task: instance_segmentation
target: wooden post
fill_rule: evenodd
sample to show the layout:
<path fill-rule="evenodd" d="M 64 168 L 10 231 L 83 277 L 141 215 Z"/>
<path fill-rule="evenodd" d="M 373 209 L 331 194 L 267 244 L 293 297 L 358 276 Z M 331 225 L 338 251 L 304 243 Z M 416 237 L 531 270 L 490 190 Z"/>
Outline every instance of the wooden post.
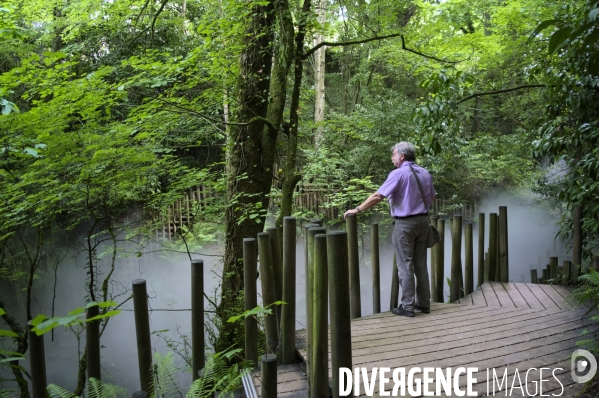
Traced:
<path fill-rule="evenodd" d="M 309 223 L 316 224 L 320 227 L 322 227 L 322 219 L 316 218 L 312 219 L 311 220 L 310 218 Z"/>
<path fill-rule="evenodd" d="M 313 303 L 312 344 L 312 367 L 309 397 L 328 397 L 329 391 L 328 362 L 328 287 L 327 252 L 327 238 L 325 234 L 318 234 L 314 236 L 314 286 L 312 299 Z"/>
<path fill-rule="evenodd" d="M 582 217 L 583 215 L 582 206 L 576 206 L 573 210 L 573 238 L 572 242 L 573 248 L 573 254 L 571 274 L 572 282 L 576 285 L 578 281 L 579 273 L 582 263 Z"/>
<path fill-rule="evenodd" d="M 100 349 L 100 320 L 86 322 L 86 355 L 87 371 L 88 383 L 90 378 L 94 378 L 101 382 Z M 99 315 L 99 307 L 96 305 L 88 308 L 86 312 L 86 319 L 90 319 Z"/>
<path fill-rule="evenodd" d="M 45 360 L 44 339 L 43 335 L 38 336 L 35 332 L 32 331 L 33 326 L 30 321 L 27 325 L 28 340 L 29 348 L 30 374 L 31 378 L 33 398 L 46 398 L 47 394 L 46 393 L 47 382 Z"/>
<path fill-rule="evenodd" d="M 531 269 L 531 283 L 536 284 L 538 283 L 538 280 L 537 269 Z"/>
<path fill-rule="evenodd" d="M 279 355 L 281 364 L 285 364 L 294 363 L 296 358 L 295 347 L 295 327 L 296 305 L 296 219 L 293 217 L 284 217 L 283 222 L 283 300 L 285 303 L 281 311 L 281 346 Z"/>
<path fill-rule="evenodd" d="M 257 307 L 257 298 L 256 277 L 257 263 L 257 246 L 256 239 L 252 238 L 244 238 L 243 243 L 244 282 L 244 302 L 246 311 Z M 246 317 L 244 321 L 245 325 L 245 358 L 253 363 L 257 368 L 258 364 L 258 333 L 257 320 L 253 317 Z"/>
<path fill-rule="evenodd" d="M 478 238 L 478 270 L 477 287 L 480 287 L 484 282 L 484 272 L 485 274 L 484 265 L 485 261 L 484 257 L 485 251 L 484 253 L 485 225 L 485 213 L 479 213 Z"/>
<path fill-rule="evenodd" d="M 267 232 L 257 233 L 257 238 L 260 263 L 260 276 L 262 289 L 263 307 L 272 309 L 272 313 L 265 316 L 264 326 L 267 343 L 267 353 L 276 353 L 278 350 L 278 331 L 276 314 L 272 305 L 276 300 L 274 285 L 273 265 L 272 256 L 272 249 L 270 243 L 270 237 Z"/>
<path fill-rule="evenodd" d="M 308 386 L 310 386 L 310 360 L 311 346 L 310 342 L 311 330 L 311 324 L 312 320 L 310 314 L 312 313 L 310 296 L 309 292 L 309 288 L 312 282 L 309 276 L 309 265 L 312 259 L 312 253 L 310 249 L 308 230 L 319 226 L 316 224 L 308 223 L 303 226 L 304 237 L 305 265 L 304 273 L 305 277 L 305 298 L 306 330 L 306 350 L 307 354 L 306 361 L 306 370 L 308 382 Z"/>
<path fill-rule="evenodd" d="M 357 221 L 357 216 L 353 214 L 349 214 L 346 218 L 346 226 L 348 242 L 349 258 L 348 256 L 349 266 L 350 289 L 351 305 L 351 313 L 352 319 L 361 317 L 361 305 L 360 286 L 359 263 L 358 238 Z"/>
<path fill-rule="evenodd" d="M 152 354 L 151 339 L 147 301 L 147 294 L 146 281 L 142 279 L 137 279 L 132 281 L 132 286 L 134 306 L 134 311 L 136 332 L 138 356 L 138 363 L 140 378 L 140 390 L 145 391 L 151 396 L 152 394 Z"/>
<path fill-rule="evenodd" d="M 489 218 L 489 237 L 488 260 L 489 264 L 488 271 L 488 281 L 496 281 L 497 257 L 497 240 L 498 242 L 497 233 L 497 227 L 498 217 L 497 213 L 490 213 Z"/>
<path fill-rule="evenodd" d="M 272 262 L 275 295 L 276 301 L 282 301 L 282 286 L 283 272 L 281 247 L 279 233 L 279 229 L 275 227 L 271 227 L 266 230 L 270 237 L 270 241 L 271 247 L 273 264 Z M 277 329 L 280 334 L 281 316 L 281 306 L 277 305 L 273 310 L 277 318 Z"/>
<path fill-rule="evenodd" d="M 437 295 L 437 290 L 436 285 L 437 281 L 436 276 L 436 255 L 437 251 L 434 245 L 430 250 L 430 260 L 431 258 L 430 265 L 431 263 L 430 272 L 430 282 L 431 302 L 438 302 Z M 430 224 L 436 228 L 437 228 L 437 224 L 438 216 L 432 216 L 430 220 Z"/>
<path fill-rule="evenodd" d="M 132 393 L 132 398 L 146 398 L 148 397 L 148 393 L 144 391 L 136 391 Z"/>
<path fill-rule="evenodd" d="M 436 249 L 436 267 L 435 274 L 436 280 L 437 298 L 438 302 L 444 302 L 444 286 L 445 282 L 444 277 L 444 254 L 445 232 L 445 220 L 439 219 L 437 222 L 437 228 L 442 240 L 433 247 Z"/>
<path fill-rule="evenodd" d="M 499 241 L 498 245 L 499 255 L 499 264 L 500 276 L 499 280 L 505 283 L 509 282 L 509 261 L 508 238 L 508 231 L 507 208 L 506 206 L 499 206 L 498 227 L 498 235 Z"/>
<path fill-rule="evenodd" d="M 339 398 L 339 368 L 344 367 L 352 370 L 351 325 L 349 281 L 348 262 L 348 242 L 347 233 L 342 231 L 336 231 L 327 233 L 327 252 L 329 280 L 330 312 L 331 365 L 333 398 Z"/>
<path fill-rule="evenodd" d="M 563 283 L 563 266 L 557 266 L 556 283 L 558 285 L 562 285 Z"/>
<path fill-rule="evenodd" d="M 399 278 L 396 258 L 396 254 L 394 252 L 393 260 L 391 280 L 391 286 L 390 305 L 390 309 L 398 307 L 399 295 Z"/>
<path fill-rule="evenodd" d="M 472 224 L 468 222 L 465 226 L 465 275 L 464 294 L 467 295 L 473 293 L 473 237 Z"/>
<path fill-rule="evenodd" d="M 485 252 L 484 255 L 484 262 L 485 260 L 484 269 L 484 282 L 490 281 L 489 280 L 489 257 L 488 252 Z"/>
<path fill-rule="evenodd" d="M 274 354 L 266 354 L 261 357 L 262 366 L 261 367 L 261 377 L 262 387 L 261 398 L 277 398 L 277 356 Z"/>
<path fill-rule="evenodd" d="M 570 281 L 572 266 L 572 262 L 570 261 L 564 261 L 563 264 L 563 278 L 562 283 L 565 287 L 566 286 L 570 285 L 571 279 Z"/>
<path fill-rule="evenodd" d="M 545 283 L 545 285 L 550 278 L 550 274 L 548 269 L 543 269 L 542 272 L 543 283 Z"/>
<path fill-rule="evenodd" d="M 371 255 L 372 277 L 372 289 L 373 311 L 374 314 L 381 312 L 380 287 L 380 271 L 379 248 L 379 237 L 378 224 L 374 223 L 371 226 Z"/>
<path fill-rule="evenodd" d="M 558 273 L 557 269 L 558 265 L 558 257 L 550 257 L 549 269 L 550 275 L 548 276 L 552 279 L 556 279 L 558 277 Z"/>
<path fill-rule="evenodd" d="M 192 380 L 199 379 L 199 371 L 204 367 L 205 359 L 204 317 L 204 286 L 203 275 L 204 263 L 202 259 L 195 259 L 191 261 L 191 302 L 192 346 Z"/>
<path fill-rule="evenodd" d="M 309 388 L 311 388 L 313 365 L 312 360 L 314 355 L 313 350 L 314 312 L 314 297 L 315 275 L 314 246 L 314 235 L 326 233 L 326 228 L 318 227 L 312 227 L 307 230 L 308 238 L 309 257 L 308 270 L 308 277 L 309 285 L 308 283 L 307 305 L 306 322 L 307 326 L 306 331 L 307 351 L 308 359 L 306 366 L 310 380 L 309 381 Z"/>
<path fill-rule="evenodd" d="M 453 217 L 452 234 L 452 246 L 451 279 L 450 298 L 450 302 L 456 302 L 460 297 L 460 288 L 462 275 L 461 274 L 461 249 L 462 227 L 462 216 L 456 215 Z"/>

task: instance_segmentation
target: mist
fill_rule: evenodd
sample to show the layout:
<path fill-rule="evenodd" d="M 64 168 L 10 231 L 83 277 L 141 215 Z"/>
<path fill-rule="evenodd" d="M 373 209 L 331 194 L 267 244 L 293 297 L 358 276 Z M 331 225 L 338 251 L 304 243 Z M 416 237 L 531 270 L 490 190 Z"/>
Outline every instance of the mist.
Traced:
<path fill-rule="evenodd" d="M 191 337 L 191 311 L 190 260 L 187 254 L 155 251 L 138 256 L 118 257 L 111 287 L 117 303 L 123 302 L 131 293 L 131 281 L 145 278 L 149 296 L 151 331 L 162 331 L 168 340 L 180 341 L 180 334 Z M 571 259 L 571 255 L 566 253 L 563 242 L 555 239 L 560 214 L 554 214 L 542 200 L 529 191 L 497 192 L 484 199 L 477 210 L 486 215 L 485 250 L 488 246 L 488 213 L 498 212 L 498 206 L 508 206 L 509 276 L 511 282 L 530 282 L 530 269 L 534 267 L 540 270 L 549 262 L 549 256 L 558 256 L 560 264 L 564 260 Z M 122 307 L 123 312 L 111 319 L 101 339 L 102 381 L 125 387 L 131 392 L 140 390 L 133 305 L 131 300 Z M 87 279 L 85 261 L 80 254 L 65 258 L 58 268 L 55 282 L 54 271 L 50 269 L 40 273 L 34 284 L 33 317 L 40 313 L 51 316 L 53 299 L 55 316 L 63 316 L 75 308 L 84 306 L 87 301 L 85 283 Z M 80 336 L 79 344 L 72 330 L 60 327 L 45 335 L 47 381 L 72 391 L 76 386 L 78 361 L 85 348 L 85 331 Z M 391 243 L 392 219 L 378 217 L 372 220 L 379 222 L 381 291 L 381 311 L 390 310 L 390 298 L 393 249 Z M 370 221 L 361 220 L 360 239 L 360 280 L 362 316 L 372 314 L 372 283 L 370 257 Z M 298 221 L 296 259 L 296 328 L 305 328 L 305 297 L 304 238 L 300 233 L 302 223 Z M 222 243 L 203 250 L 206 255 L 193 255 L 204 260 L 204 291 L 211 298 L 219 285 L 222 271 Z M 183 394 L 191 383 L 191 372 L 183 370 L 188 366 L 178 355 L 172 355 L 181 371 L 177 376 L 177 383 Z M 451 260 L 451 234 L 446 221 L 445 238 L 445 278 L 450 276 Z M 165 354 L 171 351 L 164 340 L 152 333 L 152 339 L 155 351 Z M 474 281 L 477 282 L 478 228 L 475 223 L 473 230 L 474 254 Z M 109 256 L 97 260 L 101 278 L 108 272 Z M 16 306 L 5 310 L 20 319 L 24 318 Z M 448 301 L 449 288 L 445 282 L 444 297 Z M 260 302 L 261 283 L 258 279 L 257 288 Z M 209 302 L 205 299 L 205 308 L 209 309 Z M 1 376 L 10 376 L 3 370 Z M 428 260 L 430 273 L 430 249 Z M 20 363 L 29 369 L 26 362 Z"/>

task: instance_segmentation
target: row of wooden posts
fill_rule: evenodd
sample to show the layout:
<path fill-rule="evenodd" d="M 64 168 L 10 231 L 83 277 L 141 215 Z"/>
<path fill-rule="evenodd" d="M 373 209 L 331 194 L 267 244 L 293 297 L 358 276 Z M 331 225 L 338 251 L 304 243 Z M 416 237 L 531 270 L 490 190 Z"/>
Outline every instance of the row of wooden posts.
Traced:
<path fill-rule="evenodd" d="M 357 217 L 350 214 L 346 219 L 346 231 L 327 231 L 317 219 L 303 226 L 305 244 L 307 367 L 310 396 L 328 396 L 328 330 L 327 319 L 330 312 L 331 353 L 334 397 L 338 396 L 338 367 L 351 368 L 351 348 L 350 319 L 361 317 L 359 261 Z M 254 238 L 243 239 L 243 252 L 246 311 L 257 307 L 256 277 L 257 259 L 259 254 L 263 307 L 274 307 L 272 314 L 265 317 L 266 355 L 262 357 L 263 397 L 276 396 L 276 365 L 295 362 L 296 254 L 296 218 L 284 217 L 282 251 L 278 228 L 271 228 Z M 508 281 L 507 242 L 507 207 L 500 207 L 499 214 L 490 213 L 489 248 L 482 261 L 485 215 L 479 214 L 479 285 L 486 280 Z M 139 279 L 132 282 L 141 391 L 151 393 L 152 354 L 147 299 L 146 281 Z M 454 216 L 450 221 L 452 225 L 452 257 L 450 302 L 456 301 L 462 295 L 472 292 L 472 223 L 465 226 L 466 253 L 465 280 L 462 279 L 461 247 L 462 231 L 462 216 Z M 193 260 L 191 264 L 192 314 L 192 367 L 195 381 L 204 362 L 203 260 Z M 30 332 L 32 379 L 36 398 L 44 396 L 46 383 L 43 337 Z M 100 357 L 99 320 L 87 323 L 87 355 L 88 377 L 100 380 Z M 378 224 L 371 224 L 373 290 L 373 313 L 380 313 L 380 276 Z M 443 243 L 432 248 L 432 275 L 431 279 L 433 300 L 443 302 Z M 246 341 L 245 353 L 248 360 L 258 363 L 258 327 L 256 318 L 246 317 L 245 322 Z M 392 274 L 391 308 L 398 305 L 399 286 L 397 267 L 394 263 Z M 445 220 L 432 217 L 431 221 L 443 235 Z M 98 315 L 98 307 L 89 307 L 87 314 L 88 319 Z M 272 305 L 277 301 L 283 301 L 284 305 Z"/>
<path fill-rule="evenodd" d="M 562 266 L 558 266 L 558 257 L 550 257 L 549 262 L 544 269 L 541 270 L 542 273 L 540 278 L 538 275 L 537 269 L 531 269 L 531 283 L 546 284 L 550 283 L 560 285 L 570 285 L 571 282 L 575 282 L 578 278 L 579 271 L 577 267 L 573 266 L 573 262 L 565 259 Z"/>
<path fill-rule="evenodd" d="M 152 361 L 152 349 L 146 281 L 142 279 L 132 281 L 132 289 L 137 346 L 138 364 L 140 379 L 140 391 L 134 392 L 132 396 L 136 398 L 145 398 L 152 395 L 153 366 Z M 205 361 L 204 320 L 204 305 L 203 260 L 191 260 L 191 313 L 192 335 L 191 339 L 193 380 L 198 378 Z M 46 391 L 47 384 L 44 345 L 44 335 L 38 336 L 33 330 L 33 325 L 28 323 L 28 333 L 30 356 L 30 371 L 32 386 L 33 398 L 47 398 Z M 100 320 L 86 322 L 86 358 L 88 385 L 90 377 L 101 381 L 100 350 Z M 86 319 L 90 319 L 99 315 L 99 306 L 92 306 L 87 309 Z"/>

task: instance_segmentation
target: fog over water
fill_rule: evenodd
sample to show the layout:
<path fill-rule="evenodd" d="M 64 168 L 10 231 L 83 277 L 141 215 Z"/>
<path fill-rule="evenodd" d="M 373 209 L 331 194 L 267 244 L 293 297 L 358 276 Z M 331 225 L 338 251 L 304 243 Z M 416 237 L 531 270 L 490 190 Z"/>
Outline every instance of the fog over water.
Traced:
<path fill-rule="evenodd" d="M 149 305 L 153 310 L 150 316 L 151 329 L 155 331 L 169 329 L 168 336 L 178 338 L 177 327 L 180 333 L 191 337 L 191 316 L 190 261 L 186 254 L 168 254 L 155 252 L 118 260 L 112 286 L 114 293 L 123 292 L 115 301 L 120 302 L 130 295 L 131 281 L 135 279 L 146 279 L 149 296 Z M 551 256 L 559 256 L 559 263 L 572 257 L 566 254 L 563 243 L 554 241 L 559 215 L 552 214 L 531 192 L 506 192 L 492 195 L 481 203 L 477 211 L 486 213 L 486 228 L 485 235 L 488 240 L 488 214 L 497 211 L 499 206 L 508 206 L 508 227 L 510 280 L 514 282 L 530 282 L 530 267 L 544 268 Z M 134 304 L 130 300 L 124 307 L 125 311 L 111 319 L 102 337 L 102 381 L 117 384 L 132 391 L 139 390 L 134 317 L 132 310 Z M 73 332 L 62 327 L 55 329 L 53 339 L 50 333 L 45 335 L 47 381 L 72 390 L 76 385 L 78 359 L 85 348 L 85 333 L 82 333 L 79 347 Z M 63 316 L 75 308 L 84 306 L 86 301 L 84 286 L 86 279 L 85 259 L 70 257 L 58 267 L 56 293 L 55 315 Z M 381 311 L 389 311 L 391 273 L 393 254 L 390 235 L 392 226 L 389 217 L 379 221 L 381 277 Z M 372 314 L 372 284 L 370 258 L 369 221 L 361 220 L 367 227 L 361 237 L 360 260 L 362 316 Z M 35 284 L 33 316 L 39 313 L 50 315 L 53 297 L 54 270 L 41 273 Z M 303 236 L 299 235 L 302 225 L 298 221 L 297 270 L 297 328 L 303 328 L 305 324 L 305 289 Z M 222 247 L 203 251 L 214 256 L 193 256 L 204 259 L 204 280 L 206 293 L 211 297 L 222 273 L 221 257 Z M 445 277 L 450 276 L 451 258 L 451 234 L 446 221 L 445 240 Z M 474 281 L 477 282 L 477 256 L 478 228 L 475 223 L 473 230 L 474 254 Z M 191 381 L 190 372 L 183 372 L 177 377 L 184 394 Z M 164 354 L 170 351 L 163 341 L 153 334 L 154 349 Z M 107 272 L 108 256 L 100 260 L 104 276 Z M 174 354 L 177 365 L 183 369 L 187 366 Z M 449 288 L 445 285 L 445 297 L 449 296 Z M 6 308 L 14 314 L 18 308 Z M 256 281 L 260 293 L 260 281 Z M 185 310 L 181 311 L 162 311 L 158 310 Z M 209 305 L 205 299 L 205 309 Z"/>

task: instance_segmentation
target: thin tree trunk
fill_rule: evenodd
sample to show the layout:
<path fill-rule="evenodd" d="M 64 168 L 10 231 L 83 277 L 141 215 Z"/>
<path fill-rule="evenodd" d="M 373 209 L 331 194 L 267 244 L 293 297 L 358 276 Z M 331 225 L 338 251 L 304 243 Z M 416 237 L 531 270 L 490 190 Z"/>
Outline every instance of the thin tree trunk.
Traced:
<path fill-rule="evenodd" d="M 315 114 L 314 119 L 316 127 L 315 142 L 315 146 L 318 147 L 320 141 L 323 137 L 324 133 L 324 127 L 323 123 L 325 119 L 325 71 L 326 67 L 325 60 L 326 45 L 317 50 L 314 54 L 315 96 Z M 326 10 L 327 0 L 320 0 L 317 9 L 317 20 L 320 25 L 323 30 L 326 22 Z M 316 36 L 314 43 L 315 46 L 325 40 L 322 30 Z"/>

